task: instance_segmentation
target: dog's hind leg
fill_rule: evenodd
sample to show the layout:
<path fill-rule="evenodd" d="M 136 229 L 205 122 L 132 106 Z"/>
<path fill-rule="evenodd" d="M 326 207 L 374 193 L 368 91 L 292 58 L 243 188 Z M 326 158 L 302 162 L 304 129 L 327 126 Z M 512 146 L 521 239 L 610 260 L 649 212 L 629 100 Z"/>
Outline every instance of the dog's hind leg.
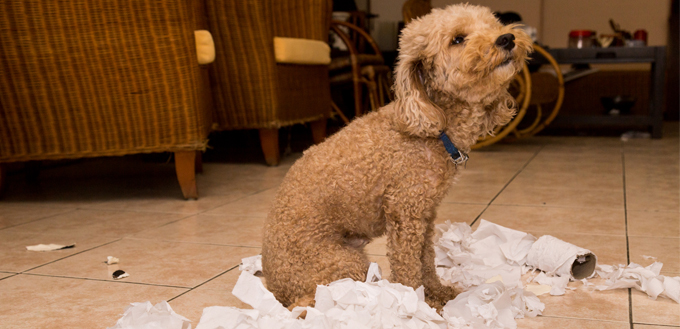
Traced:
<path fill-rule="evenodd" d="M 265 276 L 268 288 L 284 306 L 301 306 L 315 295 L 316 285 L 325 285 L 337 280 L 348 278 L 358 281 L 364 281 L 369 267 L 369 262 L 362 250 L 345 246 L 339 243 L 316 244 L 310 241 L 308 246 L 298 250 L 288 250 L 284 252 L 278 250 L 275 256 L 270 258 L 265 250 L 263 250 L 263 272 Z"/>

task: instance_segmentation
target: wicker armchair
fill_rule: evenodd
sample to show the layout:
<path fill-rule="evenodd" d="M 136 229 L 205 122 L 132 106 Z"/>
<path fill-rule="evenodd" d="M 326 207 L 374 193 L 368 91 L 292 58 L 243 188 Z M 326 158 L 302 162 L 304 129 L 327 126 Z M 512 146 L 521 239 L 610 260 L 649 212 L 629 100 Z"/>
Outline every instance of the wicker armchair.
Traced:
<path fill-rule="evenodd" d="M 327 42 L 332 5 L 330 0 L 207 0 L 206 4 L 210 29 L 215 39 L 216 59 L 211 68 L 211 83 L 213 90 L 215 129 L 220 130 L 243 129 L 258 129 L 266 162 L 270 165 L 277 165 L 280 159 L 278 137 L 279 127 L 301 123 L 312 122 L 312 130 L 315 142 L 321 141 L 325 136 L 326 119 L 331 109 L 330 88 L 327 65 L 305 65 L 276 63 L 273 37 L 312 39 Z"/>
<path fill-rule="evenodd" d="M 210 98 L 207 74 L 198 64 L 194 31 L 206 27 L 199 2 L 188 0 L 146 1 L 128 0 L 94 1 L 82 0 L 62 1 L 16 0 L 0 0 L 0 78 L 0 169 L 1 163 L 120 155 L 157 152 L 174 152 L 178 178 L 185 198 L 197 198 L 194 171 L 194 160 L 198 151 L 205 149 L 210 125 L 209 104 Z"/>

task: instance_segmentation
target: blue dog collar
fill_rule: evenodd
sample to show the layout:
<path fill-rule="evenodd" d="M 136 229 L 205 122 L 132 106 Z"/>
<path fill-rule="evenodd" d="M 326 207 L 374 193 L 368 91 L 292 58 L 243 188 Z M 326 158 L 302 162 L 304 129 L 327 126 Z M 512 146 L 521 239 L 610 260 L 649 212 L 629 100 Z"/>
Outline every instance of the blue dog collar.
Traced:
<path fill-rule="evenodd" d="M 460 164 L 465 164 L 468 159 L 468 155 L 458 150 L 451 140 L 443 130 L 439 137 L 442 141 L 446 150 L 450 155 L 453 162 L 456 166 Z"/>

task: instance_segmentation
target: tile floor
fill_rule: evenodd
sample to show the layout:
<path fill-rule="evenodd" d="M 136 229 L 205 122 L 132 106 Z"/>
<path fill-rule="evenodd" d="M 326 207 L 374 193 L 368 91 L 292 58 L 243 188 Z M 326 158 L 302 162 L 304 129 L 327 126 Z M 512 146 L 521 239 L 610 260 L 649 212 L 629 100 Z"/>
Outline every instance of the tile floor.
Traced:
<path fill-rule="evenodd" d="M 216 305 L 245 306 L 229 293 L 237 278 L 240 258 L 259 254 L 261 227 L 278 185 L 299 154 L 286 157 L 280 167 L 270 168 L 258 163 L 207 162 L 197 180 L 201 197 L 198 201 L 181 201 L 172 165 L 145 162 L 135 158 L 116 158 L 84 160 L 43 170 L 37 183 L 26 183 L 22 175 L 10 176 L 9 188 L 0 205 L 0 328 L 105 328 L 113 325 L 129 302 L 168 300 L 175 311 L 197 323 L 204 307 Z M 623 264 L 629 261 L 649 265 L 643 255 L 652 255 L 664 263 L 663 274 L 680 276 L 680 182 L 678 124 L 668 126 L 662 140 L 634 140 L 624 143 L 616 138 L 568 137 L 537 137 L 474 151 L 458 183 L 450 191 L 439 211 L 439 220 L 474 222 L 480 218 L 537 235 L 550 234 L 593 251 L 604 264 Z M 653 301 L 636 291 L 589 292 L 572 282 L 577 289 L 561 297 L 541 296 L 547 307 L 542 317 L 518 320 L 520 328 L 637 328 L 644 329 L 680 327 L 680 305 L 666 299 Z M 75 243 L 74 249 L 43 253 L 25 251 L 25 246 L 41 243 Z M 378 239 L 366 248 L 388 273 L 384 239 Z M 118 268 L 126 270 L 131 277 L 118 281 L 111 280 L 111 273 Z M 103 263 L 109 254 L 122 260 L 118 266 L 108 266 Z"/>

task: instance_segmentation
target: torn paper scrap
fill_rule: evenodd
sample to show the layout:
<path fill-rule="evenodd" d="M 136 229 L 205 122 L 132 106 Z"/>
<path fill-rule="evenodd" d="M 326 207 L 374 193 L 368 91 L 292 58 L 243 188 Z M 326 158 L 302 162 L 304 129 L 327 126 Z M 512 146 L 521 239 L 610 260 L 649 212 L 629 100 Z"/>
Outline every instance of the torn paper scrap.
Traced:
<path fill-rule="evenodd" d="M 551 295 L 555 296 L 564 295 L 568 284 L 570 280 L 570 276 L 547 276 L 545 272 L 541 272 L 532 280 L 542 285 L 552 287 L 549 291 Z"/>
<path fill-rule="evenodd" d="M 129 275 L 127 272 L 126 272 L 122 270 L 117 270 L 112 273 L 112 276 L 115 281 L 116 280 L 122 279 L 130 276 Z"/>
<path fill-rule="evenodd" d="M 119 259 L 115 257 L 111 256 L 107 256 L 107 259 L 105 263 L 108 265 L 118 264 L 119 263 Z"/>
<path fill-rule="evenodd" d="M 366 282 L 376 282 L 381 280 L 382 278 L 382 273 L 380 268 L 378 264 L 374 262 L 370 262 L 369 268 L 367 274 Z"/>
<path fill-rule="evenodd" d="M 73 248 L 77 245 L 75 243 L 73 244 L 68 245 L 50 244 L 41 244 L 25 247 L 30 251 L 51 251 L 67 249 Z"/>
<path fill-rule="evenodd" d="M 273 294 L 266 289 L 262 283 L 261 279 L 246 271 L 242 271 L 232 291 L 232 294 L 264 315 L 274 316 L 280 313 L 286 314 L 290 313 L 274 296 Z"/>
<path fill-rule="evenodd" d="M 668 298 L 680 304 L 680 277 L 672 277 L 659 275 L 663 264 L 658 261 L 646 267 L 631 262 L 628 266 L 621 265 L 617 266 L 603 265 L 597 267 L 597 275 L 605 279 L 605 284 L 594 287 L 597 290 L 605 290 L 625 288 L 634 288 L 640 291 L 647 293 L 650 298 L 655 299 L 659 296 Z"/>
<path fill-rule="evenodd" d="M 175 313 L 166 301 L 159 302 L 154 306 L 148 301 L 144 303 L 132 303 L 126 308 L 122 317 L 117 321 L 116 325 L 106 329 L 139 329 L 152 328 L 175 329 L 191 329 L 190 320 L 182 316 Z"/>
<path fill-rule="evenodd" d="M 527 255 L 535 239 L 532 235 L 511 229 L 483 220 L 473 234 L 468 224 L 462 223 L 456 223 L 452 224 L 448 222 L 436 226 L 435 261 L 437 268 L 437 274 L 444 280 L 458 284 L 465 288 L 482 284 L 492 277 L 500 275 L 507 286 L 521 286 L 520 280 Z"/>
<path fill-rule="evenodd" d="M 527 258 L 527 265 L 534 267 L 543 271 L 550 275 L 557 275 L 561 277 L 572 277 L 577 280 L 589 277 L 593 275 L 597 262 L 596 256 L 590 251 L 571 244 L 549 235 L 546 235 L 539 238 L 530 248 Z"/>
<path fill-rule="evenodd" d="M 249 273 L 254 275 L 262 271 L 262 257 L 261 255 L 257 255 L 255 256 L 248 257 L 242 259 L 242 263 L 238 266 L 240 271 L 245 271 Z"/>
<path fill-rule="evenodd" d="M 453 300 L 448 302 L 443 308 L 442 317 L 447 320 L 449 327 L 453 329 L 466 328 L 517 328 L 516 318 L 533 317 L 542 314 L 545 306 L 534 293 L 518 288 L 507 288 L 501 280 L 490 283 L 485 283 L 460 294 Z"/>

